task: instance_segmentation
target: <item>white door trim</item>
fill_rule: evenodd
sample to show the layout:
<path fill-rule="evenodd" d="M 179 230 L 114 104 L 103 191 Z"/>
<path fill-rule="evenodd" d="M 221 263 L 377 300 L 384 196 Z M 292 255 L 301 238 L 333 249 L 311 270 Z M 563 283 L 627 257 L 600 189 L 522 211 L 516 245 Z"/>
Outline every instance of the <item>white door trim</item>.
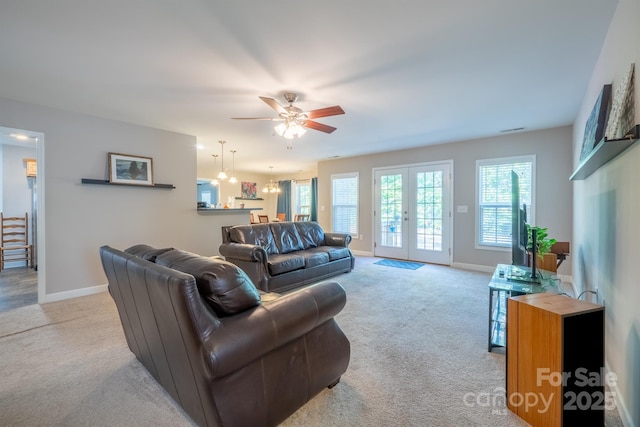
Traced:
<path fill-rule="evenodd" d="M 454 220 L 455 216 L 453 212 L 454 202 L 454 179 L 455 175 L 454 170 L 454 159 L 443 160 L 387 166 L 381 167 L 376 167 L 372 168 L 372 174 L 371 178 L 373 184 L 371 188 L 372 195 L 371 200 L 371 211 L 375 213 L 377 209 L 376 202 L 376 174 L 381 171 L 415 167 L 441 165 L 445 164 L 448 165 L 450 175 L 449 180 L 448 209 L 450 217 L 449 226 L 448 250 L 448 262 L 446 265 L 452 265 L 454 249 L 453 244 L 454 240 L 455 224 Z M 376 231 L 377 218 L 373 218 L 371 227 L 372 243 L 371 252 L 375 255 L 375 247 L 377 238 Z"/>

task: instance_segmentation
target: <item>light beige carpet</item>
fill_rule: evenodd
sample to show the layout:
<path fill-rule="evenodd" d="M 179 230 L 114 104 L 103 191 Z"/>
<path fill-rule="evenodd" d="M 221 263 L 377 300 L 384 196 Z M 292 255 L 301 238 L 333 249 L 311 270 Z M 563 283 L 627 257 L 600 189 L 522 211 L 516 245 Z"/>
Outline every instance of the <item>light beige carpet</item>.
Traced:
<path fill-rule="evenodd" d="M 337 319 L 352 344 L 352 355 L 350 365 L 340 384 L 331 390 L 325 390 L 287 420 L 283 426 L 521 426 L 528 425 L 504 407 L 504 354 L 487 353 L 488 275 L 429 264 L 412 271 L 372 264 L 379 259 L 358 257 L 355 271 L 335 278 L 347 289 L 348 304 Z M 108 293 L 55 303 L 19 308 L 0 314 L 0 425 L 39 426 L 189 426 L 191 421 L 154 380 L 128 350 L 113 302 Z M 616 414 L 608 414 L 608 420 L 616 420 Z"/>

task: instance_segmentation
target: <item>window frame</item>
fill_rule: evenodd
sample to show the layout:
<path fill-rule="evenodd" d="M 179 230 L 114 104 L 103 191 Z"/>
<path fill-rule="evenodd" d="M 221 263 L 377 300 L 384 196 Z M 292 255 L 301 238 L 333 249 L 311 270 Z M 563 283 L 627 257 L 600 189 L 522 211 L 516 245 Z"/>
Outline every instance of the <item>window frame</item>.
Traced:
<path fill-rule="evenodd" d="M 360 202 L 359 191 L 360 187 L 359 178 L 359 172 L 350 172 L 346 173 L 330 174 L 331 186 L 331 226 L 332 232 L 337 232 L 349 234 L 356 239 L 359 234 L 359 218 Z M 356 188 L 355 195 L 356 200 L 354 205 L 342 205 L 345 206 L 355 206 L 355 232 L 349 232 L 340 230 L 336 230 L 335 200 L 335 181 L 343 179 L 355 179 Z"/>
<path fill-rule="evenodd" d="M 482 242 L 481 235 L 482 226 L 481 222 L 482 212 L 481 202 L 480 173 L 482 167 L 491 166 L 497 166 L 521 163 L 531 163 L 531 173 L 530 192 L 531 200 L 527 210 L 527 224 L 535 224 L 536 196 L 536 154 L 529 155 L 525 155 L 485 159 L 476 160 L 476 201 L 475 205 L 476 209 L 475 228 L 475 248 L 485 250 L 508 252 L 512 250 L 511 233 L 509 235 L 508 243 L 501 244 L 496 243 Z M 511 202 L 503 204 L 511 209 Z M 520 187 L 522 192 L 522 182 Z"/>

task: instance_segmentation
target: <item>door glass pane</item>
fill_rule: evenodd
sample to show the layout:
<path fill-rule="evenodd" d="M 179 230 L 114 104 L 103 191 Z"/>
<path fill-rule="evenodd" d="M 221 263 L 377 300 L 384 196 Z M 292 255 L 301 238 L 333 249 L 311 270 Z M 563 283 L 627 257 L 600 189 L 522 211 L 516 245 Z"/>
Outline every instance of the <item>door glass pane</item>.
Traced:
<path fill-rule="evenodd" d="M 384 175 L 380 180 L 380 214 L 381 234 L 380 239 L 381 245 L 393 247 L 402 247 L 402 174 Z"/>
<path fill-rule="evenodd" d="M 295 188 L 295 205 L 292 214 L 309 214 L 310 216 L 311 210 L 310 208 L 311 204 L 311 184 L 300 184 L 296 183 Z"/>
<path fill-rule="evenodd" d="M 416 176 L 416 188 L 417 204 L 416 208 L 417 222 L 416 220 L 417 249 L 438 251 L 442 251 L 442 229 L 443 211 L 442 207 L 443 187 L 443 175 L 442 171 L 434 171 L 432 172 L 419 172 Z"/>

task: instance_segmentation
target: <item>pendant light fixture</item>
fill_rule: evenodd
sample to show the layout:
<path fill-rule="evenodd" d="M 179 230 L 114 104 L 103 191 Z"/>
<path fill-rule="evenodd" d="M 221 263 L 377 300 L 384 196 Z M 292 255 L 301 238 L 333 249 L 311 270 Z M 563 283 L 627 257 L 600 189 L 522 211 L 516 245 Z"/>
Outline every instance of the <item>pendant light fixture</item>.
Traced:
<path fill-rule="evenodd" d="M 225 173 L 224 166 L 224 144 L 227 142 L 222 140 L 221 141 L 217 141 L 221 144 L 221 167 L 220 172 L 217 177 L 220 180 L 226 180 L 227 178 L 227 174 Z"/>
<path fill-rule="evenodd" d="M 232 156 L 232 175 L 229 179 L 229 183 L 234 184 L 238 182 L 237 178 L 235 176 L 235 156 L 236 150 L 231 150 Z"/>
<path fill-rule="evenodd" d="M 215 157 L 214 158 L 214 166 L 213 170 L 215 175 L 217 160 L 218 155 L 215 154 L 211 156 Z M 217 186 L 219 185 L 219 181 L 215 178 L 213 178 L 210 182 L 211 185 Z"/>
<path fill-rule="evenodd" d="M 269 183 L 265 185 L 265 186 L 262 190 L 263 193 L 278 193 L 281 191 L 277 183 L 274 183 L 273 179 L 270 179 Z M 272 172 L 273 166 L 270 166 L 271 174 L 272 176 Z"/>

